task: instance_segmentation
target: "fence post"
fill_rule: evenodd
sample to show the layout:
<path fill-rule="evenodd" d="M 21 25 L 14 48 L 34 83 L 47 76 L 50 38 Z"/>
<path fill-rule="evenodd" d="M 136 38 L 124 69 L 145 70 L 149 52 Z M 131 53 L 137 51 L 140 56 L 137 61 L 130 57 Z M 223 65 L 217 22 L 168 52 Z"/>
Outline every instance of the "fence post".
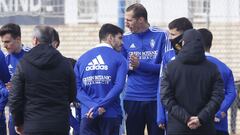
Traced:
<path fill-rule="evenodd" d="M 124 20 L 125 6 L 125 0 L 118 0 L 118 26 L 123 29 L 124 29 Z"/>

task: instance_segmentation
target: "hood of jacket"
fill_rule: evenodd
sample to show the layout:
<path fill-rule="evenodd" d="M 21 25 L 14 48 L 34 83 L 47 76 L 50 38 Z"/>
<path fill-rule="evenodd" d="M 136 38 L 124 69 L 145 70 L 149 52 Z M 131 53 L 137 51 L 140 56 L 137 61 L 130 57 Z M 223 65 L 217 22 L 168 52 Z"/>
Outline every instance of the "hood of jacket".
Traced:
<path fill-rule="evenodd" d="M 187 64 L 196 64 L 200 63 L 206 59 L 205 57 L 205 53 L 203 45 L 204 43 L 201 35 L 198 31 L 194 29 L 192 29 L 185 31 L 183 34 L 183 38 L 184 44 L 182 48 L 179 52 L 179 53 L 176 58 L 177 59 L 179 59 L 182 63 Z"/>
<path fill-rule="evenodd" d="M 40 44 L 31 49 L 29 52 L 25 54 L 23 58 L 28 62 L 37 67 L 41 69 L 50 69 L 57 66 L 61 61 L 63 57 L 60 53 L 59 51 L 58 51 L 54 48 L 52 46 Z"/>

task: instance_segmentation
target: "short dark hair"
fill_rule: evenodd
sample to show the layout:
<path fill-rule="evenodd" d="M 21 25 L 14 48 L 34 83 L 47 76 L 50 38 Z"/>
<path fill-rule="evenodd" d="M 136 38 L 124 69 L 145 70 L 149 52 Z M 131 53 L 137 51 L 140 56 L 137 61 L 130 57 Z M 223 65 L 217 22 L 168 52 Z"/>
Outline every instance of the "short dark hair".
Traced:
<path fill-rule="evenodd" d="M 0 36 L 4 36 L 6 34 L 12 34 L 10 35 L 14 38 L 21 37 L 21 29 L 19 25 L 17 24 L 12 23 L 8 23 L 8 24 L 3 25 L 0 30 Z"/>
<path fill-rule="evenodd" d="M 33 36 L 37 38 L 39 40 L 40 44 L 46 44 L 50 45 L 52 43 L 53 39 L 53 28 L 49 26 L 39 25 L 37 27 L 36 25 L 33 32 Z"/>
<path fill-rule="evenodd" d="M 204 47 L 205 51 L 209 51 L 212 45 L 213 36 L 211 32 L 207 29 L 206 28 L 202 28 L 197 30 L 200 32 L 204 42 Z"/>
<path fill-rule="evenodd" d="M 123 30 L 117 26 L 116 26 L 112 24 L 108 23 L 103 25 L 102 26 L 99 32 L 99 38 L 101 42 L 103 40 L 110 34 L 114 36 L 118 34 L 118 33 L 123 34 Z"/>
<path fill-rule="evenodd" d="M 130 5 L 126 10 L 127 12 L 132 11 L 133 11 L 134 15 L 133 14 L 133 18 L 138 18 L 143 17 L 147 22 L 148 20 L 148 16 L 146 8 L 141 4 L 137 3 Z"/>
<path fill-rule="evenodd" d="M 189 29 L 193 29 L 193 26 L 189 19 L 188 19 L 185 17 L 180 17 L 182 18 L 178 18 L 169 23 L 168 28 L 170 29 L 174 29 L 175 27 L 177 31 L 179 31 L 183 32 Z"/>

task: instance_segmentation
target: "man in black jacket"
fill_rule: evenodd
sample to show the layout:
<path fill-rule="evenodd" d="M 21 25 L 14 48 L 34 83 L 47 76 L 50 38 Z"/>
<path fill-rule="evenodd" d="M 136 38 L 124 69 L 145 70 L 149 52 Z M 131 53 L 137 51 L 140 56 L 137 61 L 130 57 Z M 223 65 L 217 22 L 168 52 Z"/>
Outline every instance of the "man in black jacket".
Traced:
<path fill-rule="evenodd" d="M 10 91 L 9 102 L 10 112 L 12 113 L 15 124 L 15 128 L 18 133 L 28 135 L 68 135 L 69 127 L 69 114 L 70 110 L 69 104 L 74 100 L 75 96 L 75 79 L 73 70 L 68 60 L 63 57 L 51 44 L 52 40 L 52 34 L 53 28 L 46 26 L 36 26 L 34 29 L 32 42 L 34 46 L 29 52 L 25 54 L 17 67 L 16 72 L 12 80 L 13 86 L 12 90 Z"/>
<path fill-rule="evenodd" d="M 223 82 L 216 66 L 212 63 L 206 60 L 204 52 L 203 43 L 202 37 L 198 31 L 192 29 L 184 32 L 183 37 L 184 47 L 180 50 L 176 59 L 169 63 L 163 73 L 161 85 L 161 99 L 168 112 L 168 135 L 184 135 L 189 134 L 193 135 L 196 134 L 213 135 L 215 134 L 215 130 L 213 121 L 215 113 L 217 112 L 224 97 L 224 87 Z"/>

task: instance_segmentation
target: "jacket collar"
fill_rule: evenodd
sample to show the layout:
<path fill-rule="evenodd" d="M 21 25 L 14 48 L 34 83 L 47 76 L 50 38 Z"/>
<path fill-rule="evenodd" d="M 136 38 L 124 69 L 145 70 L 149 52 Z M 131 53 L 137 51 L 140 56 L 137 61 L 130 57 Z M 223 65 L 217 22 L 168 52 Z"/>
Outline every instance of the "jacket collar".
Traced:
<path fill-rule="evenodd" d="M 205 51 L 205 56 L 212 56 L 210 53 L 206 52 Z"/>

